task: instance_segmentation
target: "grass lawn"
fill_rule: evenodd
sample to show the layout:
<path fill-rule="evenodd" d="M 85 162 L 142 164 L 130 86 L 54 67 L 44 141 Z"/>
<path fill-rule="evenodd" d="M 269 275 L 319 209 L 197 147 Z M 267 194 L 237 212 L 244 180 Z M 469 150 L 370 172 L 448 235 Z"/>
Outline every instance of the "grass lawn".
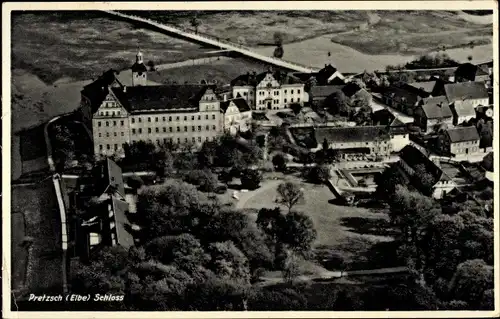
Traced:
<path fill-rule="evenodd" d="M 222 59 L 207 63 L 207 64 L 187 66 L 163 70 L 156 72 L 150 72 L 148 75 L 148 79 L 160 83 L 176 81 L 178 83 L 200 83 L 201 80 L 213 81 L 214 80 L 221 84 L 228 84 L 239 75 L 254 71 L 258 73 L 266 71 L 267 67 L 264 65 L 256 62 L 252 62 L 244 59 Z"/>
<path fill-rule="evenodd" d="M 109 68 L 121 69 L 131 66 L 135 60 L 138 45 L 143 52 L 145 61 L 153 60 L 156 64 L 180 61 L 198 56 L 207 50 L 198 45 L 176 39 L 153 31 L 137 28 L 126 22 L 116 21 L 98 13 L 88 13 L 77 15 L 70 12 L 35 14 L 18 12 L 12 16 L 12 67 L 16 69 L 25 69 L 40 77 L 45 83 L 52 83 L 62 78 L 70 78 L 78 80 L 94 78 Z"/>
<path fill-rule="evenodd" d="M 336 198 L 325 185 L 314 185 L 302 182 L 298 177 L 287 176 L 287 179 L 296 182 L 304 189 L 305 197 L 305 203 L 295 206 L 294 210 L 305 212 L 311 217 L 318 233 L 317 239 L 314 245 L 318 260 L 328 269 L 339 269 L 339 267 L 345 267 L 349 269 L 365 269 L 395 266 L 393 240 L 394 233 L 390 229 L 387 215 L 379 211 L 373 211 L 366 208 L 341 206 L 330 203 Z M 245 202 L 242 208 L 249 209 L 272 208 L 276 206 L 275 200 L 277 196 L 276 188 L 280 181 L 273 180 L 262 182 L 263 191 L 258 190 L 248 193 L 250 197 Z M 267 187 L 267 183 L 272 183 L 271 187 Z M 394 258 L 386 260 L 390 256 Z"/>
<path fill-rule="evenodd" d="M 27 265 L 26 280 L 25 285 L 32 292 L 62 289 L 62 265 L 61 234 L 61 227 L 56 197 L 51 178 L 34 185 L 13 185 L 12 190 L 12 212 L 22 212 L 25 217 L 26 228 L 24 234 L 34 239 L 33 243 L 30 248 L 29 259 Z M 17 234 L 17 228 L 12 229 L 13 238 L 20 238 L 22 234 Z"/>

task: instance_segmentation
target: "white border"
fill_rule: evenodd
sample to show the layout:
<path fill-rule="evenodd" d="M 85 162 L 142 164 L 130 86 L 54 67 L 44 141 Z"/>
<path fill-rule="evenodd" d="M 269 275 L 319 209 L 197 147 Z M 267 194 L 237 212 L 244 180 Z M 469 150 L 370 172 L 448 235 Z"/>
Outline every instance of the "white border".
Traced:
<path fill-rule="evenodd" d="M 3 76 L 2 103 L 3 136 L 2 141 L 3 170 L 2 219 L 3 243 L 2 252 L 3 313 L 5 318 L 162 318 L 280 318 L 284 317 L 295 318 L 312 318 L 316 317 L 369 318 L 412 318 L 416 317 L 429 318 L 445 317 L 449 318 L 468 317 L 499 317 L 499 254 L 495 254 L 495 311 L 443 311 L 385 312 L 162 312 L 71 312 L 10 312 L 11 293 L 10 284 L 10 172 L 11 116 L 10 111 L 10 40 L 11 19 L 10 12 L 14 10 L 94 10 L 98 9 L 115 10 L 139 10 L 143 9 L 154 10 L 288 10 L 348 10 L 446 10 L 489 9 L 494 11 L 494 36 L 493 45 L 494 61 L 498 56 L 498 3 L 488 0 L 477 0 L 475 1 L 324 1 L 242 2 L 179 2 L 175 3 L 141 2 L 107 3 L 103 2 L 19 3 L 3 3 L 2 30 L 2 72 Z M 499 239 L 498 200 L 499 192 L 496 186 L 494 192 L 495 211 L 494 230 L 495 234 L 494 251 L 499 252 Z M 498 79 L 499 73 L 498 62 L 494 62 L 494 104 L 498 104 Z M 494 156 L 494 171 L 499 172 L 500 167 L 498 159 L 499 154 L 495 151 Z M 494 144 L 495 150 L 499 139 L 499 132 L 497 128 L 494 132 Z M 494 115 L 495 125 L 498 125 L 499 114 L 497 109 Z"/>

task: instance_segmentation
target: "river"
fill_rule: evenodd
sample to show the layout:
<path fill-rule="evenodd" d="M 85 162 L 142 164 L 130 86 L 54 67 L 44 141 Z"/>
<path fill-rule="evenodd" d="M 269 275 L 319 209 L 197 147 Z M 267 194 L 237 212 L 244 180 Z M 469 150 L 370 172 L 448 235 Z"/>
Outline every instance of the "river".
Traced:
<path fill-rule="evenodd" d="M 417 58 L 413 55 L 386 54 L 382 55 L 371 55 L 363 53 L 347 46 L 332 42 L 330 34 L 323 36 L 299 42 L 284 45 L 284 60 L 309 65 L 315 67 L 322 68 L 326 64 L 331 64 L 335 66 L 342 72 L 349 73 L 378 70 L 384 70 L 387 65 L 392 65 L 403 64 Z M 463 48 L 449 49 L 445 51 L 451 58 L 461 62 L 466 62 L 469 56 L 473 57 L 472 63 L 480 63 L 492 60 L 493 54 L 493 44 L 475 46 L 472 50 L 470 47 Z M 256 47 L 254 51 L 269 56 L 273 55 L 274 47 Z M 332 52 L 329 58 L 327 52 Z"/>

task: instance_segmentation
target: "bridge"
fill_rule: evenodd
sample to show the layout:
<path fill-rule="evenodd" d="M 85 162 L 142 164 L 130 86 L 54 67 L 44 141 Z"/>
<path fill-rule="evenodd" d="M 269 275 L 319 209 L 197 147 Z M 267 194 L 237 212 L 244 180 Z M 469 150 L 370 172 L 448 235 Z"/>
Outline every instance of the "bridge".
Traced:
<path fill-rule="evenodd" d="M 191 31 L 175 26 L 163 24 L 152 20 L 137 16 L 125 14 L 116 11 L 106 10 L 101 11 L 118 18 L 128 21 L 142 24 L 164 33 L 173 34 L 188 40 L 200 43 L 214 47 L 224 51 L 231 51 L 264 63 L 296 72 L 309 73 L 317 72 L 319 69 L 284 60 L 274 57 L 265 56 L 255 52 L 251 48 L 209 35 Z"/>

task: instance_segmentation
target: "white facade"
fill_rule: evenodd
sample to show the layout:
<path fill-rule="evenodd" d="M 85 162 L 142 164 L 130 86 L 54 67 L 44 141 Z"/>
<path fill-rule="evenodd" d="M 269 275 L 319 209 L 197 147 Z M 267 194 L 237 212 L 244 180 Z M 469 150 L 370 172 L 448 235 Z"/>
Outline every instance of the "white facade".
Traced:
<path fill-rule="evenodd" d="M 243 112 L 240 111 L 233 101 L 229 101 L 229 105 L 224 114 L 224 129 L 231 132 L 246 131 L 250 129 L 252 117 L 252 112 L 251 110 Z"/>
<path fill-rule="evenodd" d="M 408 133 L 406 134 L 396 134 L 391 136 L 392 153 L 393 152 L 397 152 L 401 151 L 404 147 L 410 144 L 409 134 Z"/>

